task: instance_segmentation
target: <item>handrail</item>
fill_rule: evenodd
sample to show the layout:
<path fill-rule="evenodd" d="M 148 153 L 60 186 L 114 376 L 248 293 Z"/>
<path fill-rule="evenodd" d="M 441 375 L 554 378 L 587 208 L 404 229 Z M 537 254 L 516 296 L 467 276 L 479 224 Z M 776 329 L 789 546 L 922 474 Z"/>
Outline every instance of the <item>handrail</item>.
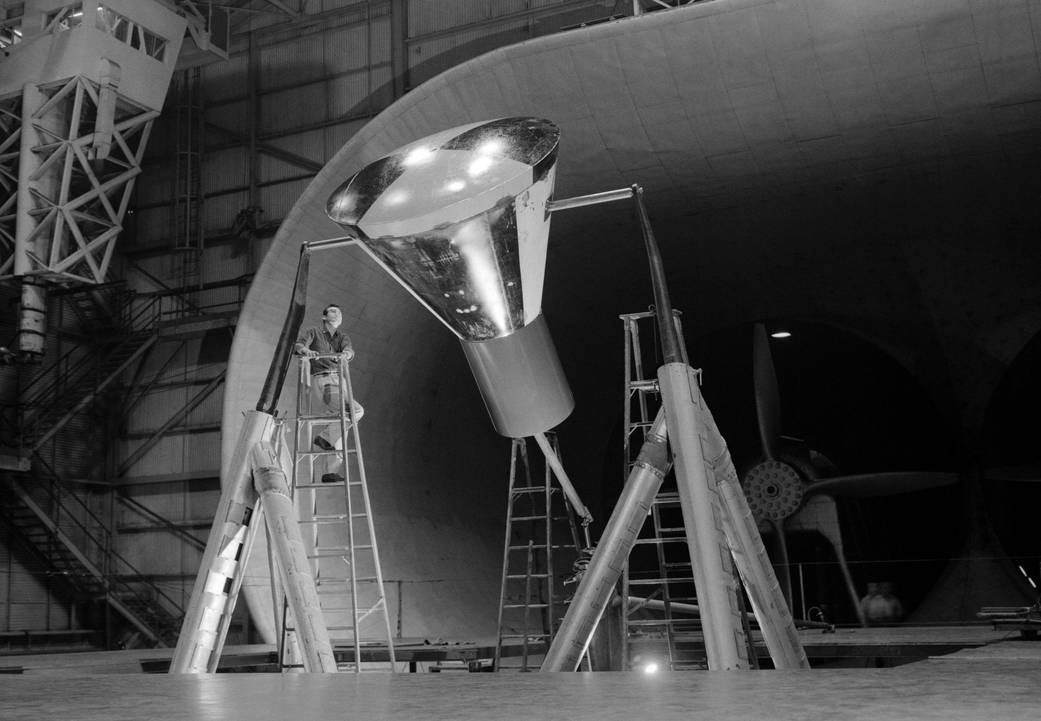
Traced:
<path fill-rule="evenodd" d="M 178 614 L 184 614 L 184 609 L 177 602 L 156 585 L 147 579 L 145 575 L 123 556 L 109 546 L 110 544 L 98 540 L 88 527 L 87 528 L 62 500 L 55 488 L 66 491 L 60 477 L 40 454 L 36 452 L 36 461 L 46 468 L 49 474 L 50 483 L 44 486 L 39 485 L 35 486 L 44 490 L 55 505 L 57 513 L 56 526 L 61 526 L 61 512 L 65 515 L 82 534 L 100 550 L 104 558 L 117 560 L 130 570 L 130 575 L 138 576 L 157 596 L 162 598 L 174 608 Z M 106 524 L 74 493 L 68 492 L 65 497 L 75 499 L 78 509 L 83 512 L 103 530 L 110 540 L 112 534 Z M 133 592 L 132 587 L 112 573 L 111 569 L 104 569 L 104 581 L 117 583 L 127 590 Z"/>
<path fill-rule="evenodd" d="M 199 550 L 205 550 L 205 543 L 201 540 L 191 533 L 173 523 L 165 517 L 136 500 L 120 492 L 116 497 L 119 502 L 132 508 L 136 511 L 156 522 L 157 522 L 169 532 L 179 537 L 184 541 L 194 546 Z"/>

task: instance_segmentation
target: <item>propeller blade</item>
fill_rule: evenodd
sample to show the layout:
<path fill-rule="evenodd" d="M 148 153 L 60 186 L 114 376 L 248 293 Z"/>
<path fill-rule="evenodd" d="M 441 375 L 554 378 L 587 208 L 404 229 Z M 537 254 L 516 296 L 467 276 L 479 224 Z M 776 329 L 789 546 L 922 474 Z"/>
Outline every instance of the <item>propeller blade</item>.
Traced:
<path fill-rule="evenodd" d="M 1030 482 L 1032 483 L 1041 482 L 1041 466 L 1035 465 L 1022 465 L 1018 466 L 1010 466 L 990 468 L 984 472 L 984 477 L 988 480 L 1024 482 Z"/>
<path fill-rule="evenodd" d="M 755 401 L 760 438 L 764 454 L 768 459 L 774 460 L 779 456 L 781 429 L 781 412 L 777 378 L 769 345 L 765 324 L 757 322 L 753 328 L 753 373 Z"/>
<path fill-rule="evenodd" d="M 789 531 L 815 531 L 820 533 L 833 547 L 851 603 L 856 612 L 861 626 L 866 626 L 866 621 L 845 555 L 838 513 L 834 499 L 828 495 L 817 495 L 807 499 L 800 510 L 785 522 Z"/>
<path fill-rule="evenodd" d="M 838 476 L 820 480 L 810 485 L 805 493 L 813 496 L 823 494 L 839 497 L 852 498 L 863 498 L 904 493 L 956 484 L 959 480 L 958 474 L 942 472 L 912 472 L 885 472 Z"/>

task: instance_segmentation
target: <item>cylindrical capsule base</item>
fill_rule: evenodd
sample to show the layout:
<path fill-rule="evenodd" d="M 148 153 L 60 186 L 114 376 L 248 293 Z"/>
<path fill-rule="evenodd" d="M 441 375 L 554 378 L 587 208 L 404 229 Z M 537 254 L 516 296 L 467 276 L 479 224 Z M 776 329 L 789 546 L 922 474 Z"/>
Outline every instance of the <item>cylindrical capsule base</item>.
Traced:
<path fill-rule="evenodd" d="M 540 314 L 534 321 L 510 335 L 485 341 L 462 341 L 463 348 L 496 431 L 504 436 L 514 438 L 527 437 L 551 429 L 566 419 L 573 409 L 574 401 L 543 315 Z"/>

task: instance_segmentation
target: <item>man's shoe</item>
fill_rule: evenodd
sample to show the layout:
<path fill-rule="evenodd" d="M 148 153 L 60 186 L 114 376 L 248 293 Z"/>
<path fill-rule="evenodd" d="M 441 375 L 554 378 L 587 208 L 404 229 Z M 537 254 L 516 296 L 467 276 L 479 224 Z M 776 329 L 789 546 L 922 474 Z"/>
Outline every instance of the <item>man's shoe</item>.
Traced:
<path fill-rule="evenodd" d="M 331 451 L 335 448 L 323 437 L 319 435 L 314 437 L 313 441 L 314 445 L 326 451 Z"/>
<path fill-rule="evenodd" d="M 345 479 L 342 475 L 335 473 L 325 473 L 321 478 L 321 483 L 343 483 Z"/>

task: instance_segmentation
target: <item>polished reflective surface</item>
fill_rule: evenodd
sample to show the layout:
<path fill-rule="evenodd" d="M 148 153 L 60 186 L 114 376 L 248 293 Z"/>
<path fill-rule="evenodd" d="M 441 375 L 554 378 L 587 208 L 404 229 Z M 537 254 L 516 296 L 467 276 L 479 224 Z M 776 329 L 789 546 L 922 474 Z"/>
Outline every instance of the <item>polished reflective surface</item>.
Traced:
<path fill-rule="evenodd" d="M 549 217 L 545 206 L 552 194 L 559 130 L 550 122 L 533 118 L 507 118 L 446 130 L 405 146 L 361 170 L 333 193 L 326 208 L 330 217 L 361 239 L 366 249 L 411 290 L 455 333 L 465 340 L 485 340 L 507 336 L 535 319 L 540 311 Z"/>

